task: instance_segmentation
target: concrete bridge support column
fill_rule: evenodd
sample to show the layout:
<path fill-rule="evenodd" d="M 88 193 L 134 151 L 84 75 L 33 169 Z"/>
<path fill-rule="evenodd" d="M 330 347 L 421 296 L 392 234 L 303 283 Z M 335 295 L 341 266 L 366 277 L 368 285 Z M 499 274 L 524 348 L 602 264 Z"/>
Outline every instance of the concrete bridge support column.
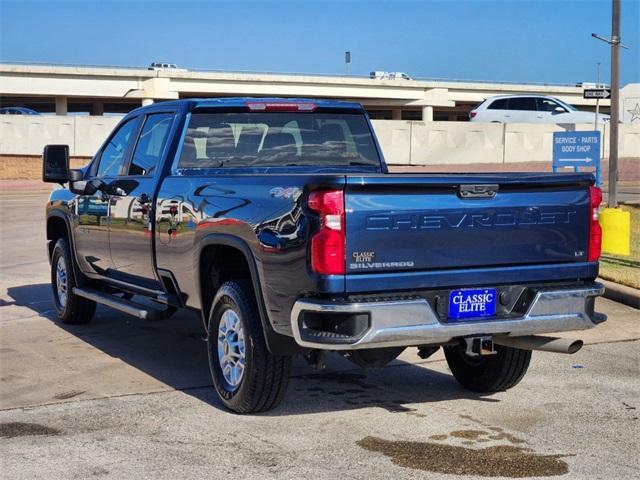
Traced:
<path fill-rule="evenodd" d="M 68 106 L 67 97 L 66 97 L 58 96 L 60 97 L 55 97 L 55 111 L 56 115 L 63 115 L 63 116 L 68 114 Z"/>
<path fill-rule="evenodd" d="M 433 121 L 433 106 L 424 106 L 422 109 L 422 121 Z"/>
<path fill-rule="evenodd" d="M 401 120 L 402 118 L 402 110 L 400 109 L 392 109 L 392 120 Z"/>
<path fill-rule="evenodd" d="M 102 102 L 97 102 L 93 103 L 92 108 L 91 115 L 98 116 L 104 115 L 104 103 Z"/>

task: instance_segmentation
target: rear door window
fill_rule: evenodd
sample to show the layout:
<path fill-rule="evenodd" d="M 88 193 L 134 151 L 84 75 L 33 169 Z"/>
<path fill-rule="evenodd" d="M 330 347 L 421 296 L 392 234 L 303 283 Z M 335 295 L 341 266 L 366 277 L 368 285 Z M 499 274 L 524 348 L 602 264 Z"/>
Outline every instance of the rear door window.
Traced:
<path fill-rule="evenodd" d="M 134 152 L 128 171 L 128 175 L 153 175 L 155 172 L 161 160 L 168 138 L 174 115 L 173 113 L 158 113 L 147 116 L 136 146 Z"/>
<path fill-rule="evenodd" d="M 515 98 L 511 98 L 509 102 L 509 110 L 528 111 L 537 111 L 536 101 L 536 97 L 517 97 Z"/>
<path fill-rule="evenodd" d="M 364 115 L 347 113 L 249 112 L 245 113 L 192 113 L 177 168 L 257 167 L 266 166 L 338 166 L 361 165 L 380 166 L 380 161 L 371 131 Z"/>

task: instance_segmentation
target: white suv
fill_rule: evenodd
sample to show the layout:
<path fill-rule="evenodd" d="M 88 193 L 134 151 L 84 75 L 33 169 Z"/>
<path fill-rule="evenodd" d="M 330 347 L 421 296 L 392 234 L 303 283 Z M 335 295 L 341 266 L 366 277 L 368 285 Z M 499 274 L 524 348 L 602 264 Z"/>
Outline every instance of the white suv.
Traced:
<path fill-rule="evenodd" d="M 490 97 L 472 110 L 469 115 L 470 121 L 483 122 L 514 123 L 593 123 L 595 119 L 595 112 L 580 111 L 556 98 L 548 96 L 532 95 L 510 95 Z M 600 123 L 608 122 L 610 117 L 601 113 L 598 118 Z"/>

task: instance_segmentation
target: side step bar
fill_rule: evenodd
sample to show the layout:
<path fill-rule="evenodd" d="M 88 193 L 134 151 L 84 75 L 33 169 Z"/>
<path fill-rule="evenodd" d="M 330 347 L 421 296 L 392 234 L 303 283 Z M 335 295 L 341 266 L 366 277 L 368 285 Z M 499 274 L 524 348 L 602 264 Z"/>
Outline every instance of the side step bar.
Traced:
<path fill-rule="evenodd" d="M 156 320 L 163 317 L 163 312 L 158 310 L 151 309 L 147 307 L 135 303 L 100 291 L 86 288 L 81 288 L 75 287 L 72 292 L 77 295 L 114 309 L 144 320 Z"/>
<path fill-rule="evenodd" d="M 181 305 L 181 299 L 179 299 L 177 295 L 169 294 L 168 293 L 139 286 L 135 286 L 117 279 L 109 277 L 105 278 L 105 279 L 108 284 L 116 289 L 136 295 L 141 295 L 145 297 L 150 298 L 160 303 L 167 305 Z"/>

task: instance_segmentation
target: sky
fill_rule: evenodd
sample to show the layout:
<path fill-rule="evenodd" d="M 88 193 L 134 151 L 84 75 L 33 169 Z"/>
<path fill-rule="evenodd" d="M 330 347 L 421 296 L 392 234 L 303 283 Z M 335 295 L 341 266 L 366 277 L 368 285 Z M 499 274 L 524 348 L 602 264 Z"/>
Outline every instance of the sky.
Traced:
<path fill-rule="evenodd" d="M 602 81 L 610 82 L 609 45 L 590 37 L 593 31 L 608 37 L 611 32 L 611 0 L 604 0 L 416 1 L 274 1 L 194 2 L 190 1 L 118 2 L 105 0 L 76 2 L 0 0 L 0 61 L 90 65 L 144 66 L 154 61 L 171 62 L 188 69 L 334 74 L 345 74 L 344 51 L 351 51 L 351 74 L 366 75 L 372 70 L 403 71 L 415 78 L 424 78 L 553 83 L 596 82 L 597 62 L 601 63 Z M 622 0 L 622 40 L 630 48 L 621 52 L 621 84 L 640 81 L 640 0 Z"/>

